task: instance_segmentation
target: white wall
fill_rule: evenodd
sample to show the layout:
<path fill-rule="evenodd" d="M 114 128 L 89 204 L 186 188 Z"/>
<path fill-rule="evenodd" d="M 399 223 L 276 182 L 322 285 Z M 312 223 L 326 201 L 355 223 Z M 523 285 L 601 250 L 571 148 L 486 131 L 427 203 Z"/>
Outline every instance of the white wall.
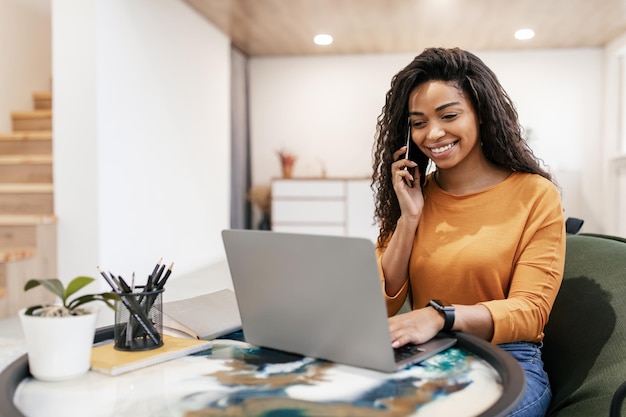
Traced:
<path fill-rule="evenodd" d="M 624 81 L 626 73 L 626 34 L 623 34 L 605 47 L 605 103 L 603 138 L 603 158 L 605 162 L 603 166 L 603 181 L 599 184 L 604 192 L 603 206 L 609 209 L 605 215 L 609 220 L 613 230 L 617 230 L 619 236 L 626 236 L 626 131 L 623 119 L 626 114 L 625 98 L 626 88 Z"/>
<path fill-rule="evenodd" d="M 295 176 L 320 176 L 320 160 L 325 162 L 328 176 L 371 176 L 371 153 L 377 118 L 381 111 L 392 77 L 415 57 L 410 54 L 370 55 L 281 58 L 252 58 L 250 64 L 250 100 L 253 184 L 263 184 L 280 175 L 280 165 L 275 152 L 283 146 L 299 156 L 293 171 Z M 601 49 L 573 49 L 518 52 L 476 52 L 496 73 L 516 104 L 522 122 L 532 130 L 531 143 L 536 152 L 555 174 L 562 188 L 567 215 L 586 219 L 584 231 L 602 230 L 603 218 L 587 207 L 601 197 L 601 191 L 593 182 L 600 177 L 601 155 L 599 147 L 589 146 L 590 138 L 601 143 L 603 84 L 603 55 Z"/>
<path fill-rule="evenodd" d="M 603 199 L 602 178 L 603 154 L 604 54 L 602 49 L 561 49 L 556 50 L 486 53 L 479 53 L 485 62 L 493 69 L 517 106 L 521 122 L 530 131 L 529 142 L 537 156 L 541 158 L 556 178 L 562 193 L 565 215 L 585 219 L 584 232 L 608 232 L 605 206 L 597 203 Z"/>
<path fill-rule="evenodd" d="M 229 105 L 230 41 L 181 0 L 53 0 L 54 89 L 55 109 L 54 114 L 55 210 L 59 220 L 59 275 L 65 279 L 80 274 L 97 274 L 97 265 L 126 277 L 135 271 L 143 281 L 159 258 L 175 264 L 174 277 L 206 266 L 224 257 L 220 231 L 228 226 L 230 116 Z"/>
<path fill-rule="evenodd" d="M 50 0 L 0 0 L 0 56 L 2 60 L 0 67 L 0 133 L 6 133 L 12 131 L 10 114 L 14 111 L 29 110 L 33 109 L 32 93 L 36 91 L 49 91 L 51 84 L 51 51 Z"/>

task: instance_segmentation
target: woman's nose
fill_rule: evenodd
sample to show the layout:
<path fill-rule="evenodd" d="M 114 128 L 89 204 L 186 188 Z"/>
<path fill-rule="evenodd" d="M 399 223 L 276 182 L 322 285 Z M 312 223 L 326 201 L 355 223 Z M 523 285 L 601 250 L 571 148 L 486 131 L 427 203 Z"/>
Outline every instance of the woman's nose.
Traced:
<path fill-rule="evenodd" d="M 426 137 L 430 140 L 435 140 L 440 138 L 444 136 L 445 134 L 444 130 L 438 125 L 432 125 L 428 133 L 428 137 Z"/>

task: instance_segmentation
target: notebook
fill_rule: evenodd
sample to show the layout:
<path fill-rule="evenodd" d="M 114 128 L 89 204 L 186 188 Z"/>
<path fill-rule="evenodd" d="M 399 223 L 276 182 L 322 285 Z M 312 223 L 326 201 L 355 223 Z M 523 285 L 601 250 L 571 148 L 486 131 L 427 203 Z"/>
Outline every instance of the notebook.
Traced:
<path fill-rule="evenodd" d="M 365 238 L 288 233 L 252 230 L 222 230 L 222 236 L 242 323 L 244 339 L 251 344 L 384 372 L 392 372 L 425 359 L 455 344 L 456 339 L 452 337 L 438 337 L 424 344 L 405 349 L 415 350 L 408 358 L 406 352 L 398 352 L 402 357 L 397 363 L 389 332 L 386 307 L 380 281 L 373 242 Z"/>
<path fill-rule="evenodd" d="M 209 341 L 204 341 L 193 339 L 173 337 L 168 335 L 162 335 L 163 342 L 163 346 L 151 350 L 139 351 L 127 351 L 115 350 L 113 342 L 99 345 L 93 347 L 91 357 L 91 369 L 103 373 L 114 376 L 152 365 L 178 358 L 184 356 L 204 351 L 212 348 L 212 343 Z"/>
<path fill-rule="evenodd" d="M 162 303 L 162 319 L 163 333 L 180 337 L 189 337 L 197 339 L 210 340 L 237 331 L 241 330 L 241 322 L 234 292 L 228 288 L 184 299 Z"/>

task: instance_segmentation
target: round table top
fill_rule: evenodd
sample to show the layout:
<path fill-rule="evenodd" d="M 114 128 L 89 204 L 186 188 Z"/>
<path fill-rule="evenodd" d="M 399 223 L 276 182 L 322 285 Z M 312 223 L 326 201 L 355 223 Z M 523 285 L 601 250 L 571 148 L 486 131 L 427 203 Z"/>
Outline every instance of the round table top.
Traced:
<path fill-rule="evenodd" d="M 297 412 L 301 415 L 416 416 L 505 416 L 522 397 L 524 381 L 522 370 L 514 359 L 497 347 L 469 335 L 458 334 L 458 345 L 425 361 L 394 373 L 384 373 L 348 366 L 254 346 L 243 341 L 242 333 L 238 332 L 226 338 L 214 340 L 212 350 L 176 359 L 116 376 L 111 376 L 92 371 L 75 379 L 51 383 L 38 381 L 29 376 L 26 355 L 18 359 L 0 375 L 0 398 L 0 402 L 3 416 L 14 417 L 25 415 L 32 417 L 49 415 L 50 410 L 62 410 L 65 416 L 79 415 L 102 416 L 118 415 L 149 416 L 185 416 L 265 415 L 270 412 Z M 107 340 L 110 330 L 100 329 L 96 338 Z"/>

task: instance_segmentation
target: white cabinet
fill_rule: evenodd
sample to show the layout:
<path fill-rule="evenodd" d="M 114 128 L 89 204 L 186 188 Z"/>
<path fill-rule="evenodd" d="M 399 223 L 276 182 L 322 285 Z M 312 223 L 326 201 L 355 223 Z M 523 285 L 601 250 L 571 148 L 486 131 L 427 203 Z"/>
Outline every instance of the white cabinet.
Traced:
<path fill-rule="evenodd" d="M 370 187 L 370 179 L 337 179 L 277 179 L 272 182 L 272 230 L 282 232 L 339 235 L 364 237 L 375 241 L 378 234 L 378 227 L 374 225 L 374 194 Z"/>

